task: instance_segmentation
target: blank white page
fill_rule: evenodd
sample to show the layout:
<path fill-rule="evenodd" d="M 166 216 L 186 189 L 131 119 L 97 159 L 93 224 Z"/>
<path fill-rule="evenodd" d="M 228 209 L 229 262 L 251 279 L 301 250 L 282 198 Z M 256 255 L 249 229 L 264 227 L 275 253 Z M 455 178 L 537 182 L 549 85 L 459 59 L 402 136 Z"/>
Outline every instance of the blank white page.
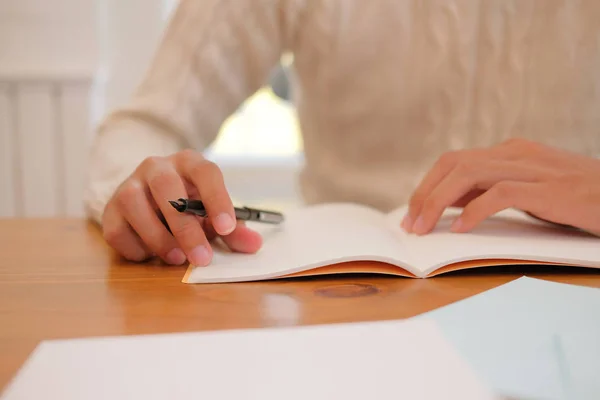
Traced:
<path fill-rule="evenodd" d="M 486 388 L 446 341 L 432 322 L 422 320 L 378 322 L 287 328 L 70 340 L 42 343 L 4 393 L 3 400 L 53 399 L 68 400 L 142 399 L 146 400 L 163 399 L 244 399 L 271 400 L 340 399 L 351 400 L 400 398 L 407 399 L 440 399 L 483 400 L 493 398 Z"/>
<path fill-rule="evenodd" d="M 471 259 L 502 258 L 525 260 L 538 259 L 554 263 L 571 262 L 583 265 L 600 267 L 600 238 L 575 230 L 557 227 L 548 223 L 536 220 L 519 211 L 511 209 L 503 211 L 488 219 L 469 233 L 451 233 L 450 226 L 461 210 L 449 209 L 432 233 L 422 236 L 408 235 L 401 240 L 409 248 L 417 268 L 422 270 L 426 274 L 444 264 Z"/>
<path fill-rule="evenodd" d="M 351 204 L 328 204 L 304 208 L 290 212 L 282 226 L 254 225 L 263 234 L 263 246 L 257 254 L 243 254 L 217 250 L 210 265 L 205 267 L 195 267 L 188 277 L 188 283 L 207 282 L 223 282 L 260 279 L 292 273 L 311 268 L 340 262 L 360 260 L 364 259 L 388 262 L 405 254 L 402 243 L 393 231 L 389 229 L 384 215 L 372 209 L 363 206 Z"/>

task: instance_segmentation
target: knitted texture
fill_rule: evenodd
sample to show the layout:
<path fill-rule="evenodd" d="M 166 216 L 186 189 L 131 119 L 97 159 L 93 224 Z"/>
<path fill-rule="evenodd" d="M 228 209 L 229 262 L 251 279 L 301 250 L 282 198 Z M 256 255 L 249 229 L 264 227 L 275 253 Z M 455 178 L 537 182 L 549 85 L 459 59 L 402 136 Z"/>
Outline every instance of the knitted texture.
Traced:
<path fill-rule="evenodd" d="M 305 202 L 346 201 L 359 202 L 386 211 L 405 203 L 415 185 L 441 153 L 450 150 L 492 145 L 510 137 L 523 137 L 590 155 L 600 155 L 600 1 L 558 0 L 182 0 L 170 23 L 152 65 L 129 105 L 110 113 L 99 128 L 93 151 L 85 205 L 91 217 L 98 220 L 113 191 L 143 159 L 151 155 L 165 155 L 190 146 L 202 151 L 214 140 L 223 121 L 250 95 L 263 85 L 284 51 L 294 52 L 294 92 L 303 137 L 306 163 L 299 178 Z"/>

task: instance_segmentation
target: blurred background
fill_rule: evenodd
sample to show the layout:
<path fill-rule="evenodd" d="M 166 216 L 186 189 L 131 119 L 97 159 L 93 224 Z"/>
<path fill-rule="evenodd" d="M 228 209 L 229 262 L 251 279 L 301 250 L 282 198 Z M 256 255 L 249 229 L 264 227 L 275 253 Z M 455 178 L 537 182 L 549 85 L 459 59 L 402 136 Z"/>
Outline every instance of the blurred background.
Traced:
<path fill-rule="evenodd" d="M 21 217 L 84 216 L 82 198 L 87 166 L 86 161 L 95 126 L 108 110 L 126 102 L 148 65 L 170 16 L 177 4 L 175 0 L 0 0 L 0 217 Z M 297 202 L 296 173 L 302 161 L 302 146 L 295 111 L 289 100 L 291 95 L 285 71 L 294 59 L 284 54 L 280 66 L 273 71 L 270 81 L 249 99 L 224 123 L 215 143 L 206 154 L 221 166 L 229 189 L 235 201 L 255 205 L 286 207 Z"/>

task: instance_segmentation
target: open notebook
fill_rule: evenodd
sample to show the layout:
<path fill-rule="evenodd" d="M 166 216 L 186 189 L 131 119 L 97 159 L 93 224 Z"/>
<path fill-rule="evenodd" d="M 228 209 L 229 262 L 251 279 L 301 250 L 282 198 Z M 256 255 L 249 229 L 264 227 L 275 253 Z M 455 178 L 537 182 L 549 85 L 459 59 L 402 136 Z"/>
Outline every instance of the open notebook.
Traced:
<path fill-rule="evenodd" d="M 450 225 L 461 210 L 448 209 L 433 232 L 424 236 L 408 234 L 399 226 L 408 208 L 403 207 L 387 214 L 357 204 L 335 203 L 301 208 L 286 214 L 286 222 L 279 226 L 252 226 L 263 234 L 263 246 L 257 254 L 232 253 L 216 242 L 213 262 L 207 267 L 189 267 L 183 279 L 184 283 L 200 283 L 250 281 L 299 276 L 342 273 L 377 273 L 419 278 L 424 278 L 451 271 L 485 266 L 519 264 L 550 264 L 600 268 L 600 238 L 574 229 L 563 228 L 537 220 L 517 210 L 505 210 L 491 217 L 471 232 L 458 234 L 450 232 Z"/>

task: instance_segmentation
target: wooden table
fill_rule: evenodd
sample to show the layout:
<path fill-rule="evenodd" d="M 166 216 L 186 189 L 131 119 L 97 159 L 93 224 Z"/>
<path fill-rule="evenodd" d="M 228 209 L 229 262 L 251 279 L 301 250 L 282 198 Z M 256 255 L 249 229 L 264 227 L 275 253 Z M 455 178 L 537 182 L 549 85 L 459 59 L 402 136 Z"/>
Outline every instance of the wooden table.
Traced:
<path fill-rule="evenodd" d="M 105 244 L 97 228 L 83 220 L 54 219 L 50 220 L 0 220 L 0 392 L 40 341 L 46 339 L 84 337 L 103 335 L 120 335 L 299 325 L 406 318 L 449 304 L 515 279 L 524 274 L 556 281 L 600 287 L 600 272 L 586 269 L 528 268 L 490 269 L 452 274 L 424 280 L 404 278 L 361 276 L 330 278 L 306 278 L 284 281 L 233 284 L 187 285 L 180 282 L 186 267 L 168 267 L 155 262 L 142 265 L 125 262 L 117 258 Z"/>

